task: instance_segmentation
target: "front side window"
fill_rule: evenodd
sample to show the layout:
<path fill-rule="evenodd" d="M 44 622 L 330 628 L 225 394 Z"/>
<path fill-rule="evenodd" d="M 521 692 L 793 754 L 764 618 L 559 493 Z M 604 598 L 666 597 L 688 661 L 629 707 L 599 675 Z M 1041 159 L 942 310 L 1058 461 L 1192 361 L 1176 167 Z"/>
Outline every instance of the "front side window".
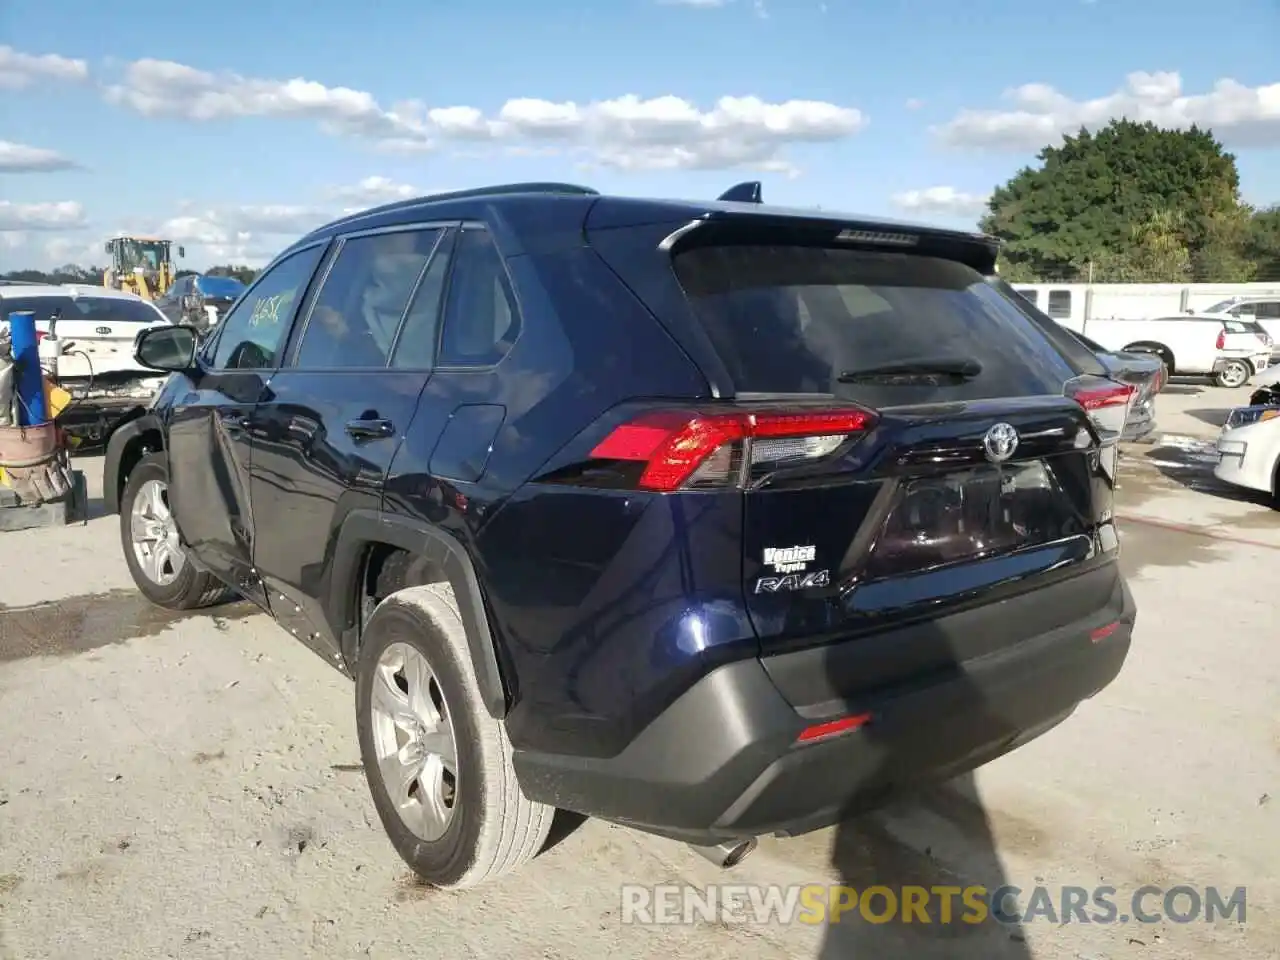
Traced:
<path fill-rule="evenodd" d="M 213 353 L 212 364 L 216 369 L 272 369 L 279 365 L 279 355 L 286 340 L 296 309 L 325 250 L 323 243 L 300 251 L 279 262 L 244 296 L 219 324 L 220 330 Z"/>
<path fill-rule="evenodd" d="M 437 229 L 392 232 L 352 238 L 344 242 L 315 299 L 293 363 L 299 368 L 385 368 L 401 321 L 413 292 L 442 231 Z"/>

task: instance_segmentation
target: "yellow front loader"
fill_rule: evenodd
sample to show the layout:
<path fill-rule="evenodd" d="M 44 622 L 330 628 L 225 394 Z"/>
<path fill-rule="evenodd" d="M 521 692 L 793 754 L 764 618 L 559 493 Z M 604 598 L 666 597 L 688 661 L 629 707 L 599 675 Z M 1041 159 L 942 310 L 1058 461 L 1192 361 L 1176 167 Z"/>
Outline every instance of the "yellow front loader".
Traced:
<path fill-rule="evenodd" d="M 104 272 L 103 286 L 130 292 L 151 301 L 167 292 L 175 281 L 175 268 L 171 257 L 172 241 L 145 237 L 117 237 L 105 243 L 105 251 L 110 257 L 110 264 Z M 181 245 L 177 249 L 179 259 L 185 256 L 185 249 Z"/>

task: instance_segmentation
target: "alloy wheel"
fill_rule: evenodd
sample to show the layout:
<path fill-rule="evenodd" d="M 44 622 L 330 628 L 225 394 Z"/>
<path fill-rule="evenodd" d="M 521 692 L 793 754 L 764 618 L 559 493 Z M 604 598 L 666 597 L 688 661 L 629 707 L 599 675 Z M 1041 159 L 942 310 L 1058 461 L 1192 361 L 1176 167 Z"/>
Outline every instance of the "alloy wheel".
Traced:
<path fill-rule="evenodd" d="M 140 487 L 132 505 L 130 520 L 131 541 L 136 560 L 144 575 L 157 586 L 167 586 L 176 581 L 185 566 L 186 559 L 168 500 L 167 486 L 162 480 L 153 479 L 147 481 Z"/>
<path fill-rule="evenodd" d="M 1225 366 L 1222 373 L 1222 382 L 1223 386 L 1231 388 L 1238 387 L 1247 381 L 1249 377 L 1249 370 L 1242 361 L 1233 361 Z"/>
<path fill-rule="evenodd" d="M 383 785 L 405 828 L 427 843 L 441 838 L 453 817 L 457 795 L 458 769 L 456 738 L 449 709 L 438 680 L 424 655 L 405 642 L 392 643 L 381 655 L 375 668 L 370 699 L 372 737 L 378 772 Z"/>

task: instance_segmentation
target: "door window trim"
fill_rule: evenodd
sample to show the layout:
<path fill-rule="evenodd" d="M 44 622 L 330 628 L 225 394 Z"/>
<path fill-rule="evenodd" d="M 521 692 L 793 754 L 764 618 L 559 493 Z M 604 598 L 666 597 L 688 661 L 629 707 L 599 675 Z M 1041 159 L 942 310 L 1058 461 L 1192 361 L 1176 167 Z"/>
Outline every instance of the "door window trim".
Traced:
<path fill-rule="evenodd" d="M 328 247 L 332 242 L 331 236 L 288 248 L 268 262 L 241 294 L 236 303 L 217 325 L 214 336 L 207 340 L 198 357 L 202 368 L 207 373 L 242 373 L 280 370 L 281 363 L 278 357 L 274 366 L 258 368 L 223 368 L 215 366 L 212 361 L 216 355 L 219 343 L 227 327 L 227 321 L 243 308 L 253 291 L 279 266 L 295 256 L 317 247 Z M 301 297 L 291 316 L 290 329 L 283 344 L 287 346 L 296 326 L 300 311 L 313 287 L 327 254 L 322 253 L 321 259 L 313 270 Z"/>
<path fill-rule="evenodd" d="M 457 228 L 462 221 L 452 220 L 418 221 L 343 232 L 333 236 L 334 247 L 318 267 L 315 280 L 297 315 L 282 355 L 281 369 L 321 373 L 367 373 L 374 370 L 387 370 L 420 284 L 453 228 Z M 336 264 L 347 241 L 373 236 L 409 232 L 425 232 L 433 230 L 440 232 L 417 278 L 397 324 L 385 362 L 382 366 L 298 367 L 297 360 L 300 347 L 310 323 L 315 304 L 329 278 L 332 268 Z M 395 368 L 397 372 L 419 372 L 415 369 Z"/>

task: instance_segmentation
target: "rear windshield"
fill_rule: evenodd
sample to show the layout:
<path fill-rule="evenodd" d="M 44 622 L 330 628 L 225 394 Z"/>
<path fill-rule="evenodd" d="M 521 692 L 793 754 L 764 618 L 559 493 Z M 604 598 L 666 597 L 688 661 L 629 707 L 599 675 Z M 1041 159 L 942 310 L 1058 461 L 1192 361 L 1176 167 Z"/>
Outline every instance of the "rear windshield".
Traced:
<path fill-rule="evenodd" d="M 699 318 L 740 393 L 839 395 L 878 406 L 1055 394 L 1078 372 L 1027 314 L 972 268 L 949 260 L 915 255 L 795 246 L 722 246 L 691 249 L 674 257 L 674 269 Z M 898 362 L 975 359 L 982 369 L 970 379 L 939 378 L 841 384 L 839 374 Z"/>
<path fill-rule="evenodd" d="M 7 318 L 8 313 L 18 311 L 35 311 L 37 323 L 48 321 L 57 310 L 61 320 L 85 320 L 103 324 L 152 324 L 165 321 L 164 315 L 142 301 L 117 298 L 86 296 L 55 296 L 51 297 L 6 297 L 0 300 L 0 308 Z"/>

